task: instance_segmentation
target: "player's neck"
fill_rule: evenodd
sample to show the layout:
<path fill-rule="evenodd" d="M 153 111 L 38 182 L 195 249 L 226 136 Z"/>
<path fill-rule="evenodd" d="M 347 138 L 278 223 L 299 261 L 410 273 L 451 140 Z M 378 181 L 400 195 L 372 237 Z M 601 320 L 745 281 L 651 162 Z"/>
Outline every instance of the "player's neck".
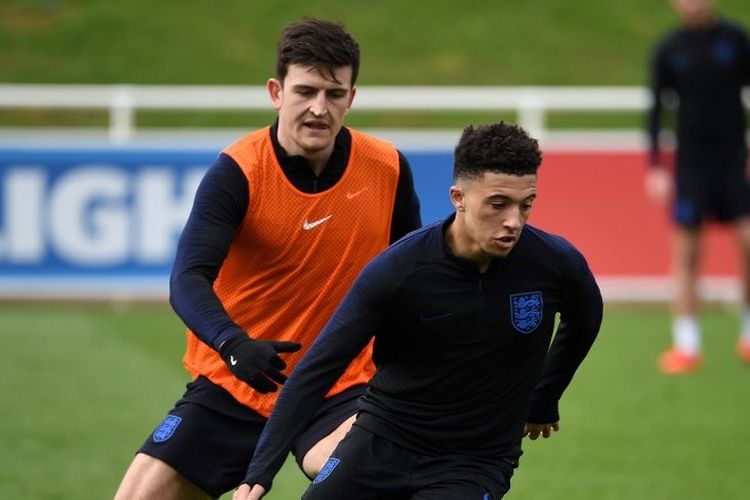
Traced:
<path fill-rule="evenodd" d="M 320 175 L 326 166 L 330 157 L 332 153 L 332 146 L 330 149 L 322 154 L 309 155 L 307 154 L 301 155 L 306 158 L 313 172 L 316 177 Z"/>
<path fill-rule="evenodd" d="M 684 20 L 684 24 L 687 29 L 693 31 L 700 31 L 707 30 L 711 28 L 715 25 L 718 20 L 715 14 L 710 13 L 703 16 L 687 19 Z"/>
<path fill-rule="evenodd" d="M 327 164 L 333 152 L 334 146 L 333 142 L 323 150 L 315 151 L 304 150 L 296 145 L 293 141 L 288 138 L 279 130 L 277 137 L 279 144 L 289 156 L 300 156 L 306 159 L 315 176 L 319 176 L 322 172 Z"/>
<path fill-rule="evenodd" d="M 480 273 L 484 273 L 489 267 L 492 257 L 483 251 L 477 243 L 469 238 L 463 226 L 463 221 L 457 216 L 453 222 L 448 227 L 445 232 L 445 240 L 448 247 L 455 256 L 460 258 L 469 260 L 475 263 Z"/>

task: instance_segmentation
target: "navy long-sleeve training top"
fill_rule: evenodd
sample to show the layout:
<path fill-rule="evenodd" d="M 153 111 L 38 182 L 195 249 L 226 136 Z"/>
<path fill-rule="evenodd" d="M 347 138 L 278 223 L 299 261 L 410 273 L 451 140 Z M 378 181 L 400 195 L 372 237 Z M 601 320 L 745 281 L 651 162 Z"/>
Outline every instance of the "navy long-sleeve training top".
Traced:
<path fill-rule="evenodd" d="M 670 33 L 656 48 L 652 59 L 651 78 L 652 105 L 648 113 L 648 132 L 652 165 L 660 164 L 659 134 L 661 127 L 661 117 L 665 92 L 673 92 L 678 99 L 677 134 L 679 143 L 717 143 L 731 146 L 744 143 L 746 124 L 745 111 L 741 95 L 742 87 L 750 84 L 750 42 L 746 33 L 737 25 L 721 18 L 710 26 L 699 29 L 679 28 Z"/>
<path fill-rule="evenodd" d="M 408 448 L 426 454 L 454 453 L 492 458 L 519 457 L 524 422 L 551 423 L 558 421 L 558 401 L 597 336 L 602 318 L 602 301 L 599 289 L 582 255 L 564 239 L 526 225 L 515 248 L 504 258 L 493 259 L 485 273 L 480 273 L 474 262 L 453 256 L 443 236 L 453 217 L 413 232 L 380 254 L 366 266 L 319 337 L 286 382 L 249 467 L 245 482 L 269 488 L 293 441 L 347 365 L 374 335 L 374 359 L 377 371 L 360 403 L 357 425 Z M 551 346 L 556 313 L 561 319 Z"/>
<path fill-rule="evenodd" d="M 249 203 L 248 181 L 232 157 L 221 154 L 206 174 L 197 191 L 192 210 L 179 241 L 170 281 L 170 303 L 180 318 L 202 341 L 217 349 L 228 337 L 243 330 L 232 321 L 213 291 L 213 284 L 225 259 L 237 228 L 243 222 Z M 351 149 L 351 133 L 343 127 L 335 139 L 334 150 L 320 176 L 315 176 L 308 162 L 303 156 L 289 156 L 277 141 L 277 122 L 271 128 L 271 137 L 274 150 L 285 175 L 296 188 L 305 193 L 322 192 L 334 186 L 346 171 Z M 414 188 L 412 174 L 406 158 L 399 152 L 400 169 L 392 217 L 390 241 L 395 241 L 409 232 L 421 226 L 420 207 Z"/>

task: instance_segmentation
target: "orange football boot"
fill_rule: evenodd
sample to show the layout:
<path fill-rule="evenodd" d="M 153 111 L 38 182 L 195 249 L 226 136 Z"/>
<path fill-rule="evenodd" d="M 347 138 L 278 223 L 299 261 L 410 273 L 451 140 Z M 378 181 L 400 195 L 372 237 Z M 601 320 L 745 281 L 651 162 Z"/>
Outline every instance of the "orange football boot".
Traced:
<path fill-rule="evenodd" d="M 750 338 L 745 337 L 741 337 L 737 342 L 736 347 L 736 352 L 739 358 L 744 362 L 750 364 Z"/>
<path fill-rule="evenodd" d="M 667 375 L 680 375 L 692 373 L 697 371 L 701 368 L 702 362 L 702 357 L 700 354 L 690 355 L 673 348 L 661 354 L 659 361 L 659 367 L 662 372 Z"/>

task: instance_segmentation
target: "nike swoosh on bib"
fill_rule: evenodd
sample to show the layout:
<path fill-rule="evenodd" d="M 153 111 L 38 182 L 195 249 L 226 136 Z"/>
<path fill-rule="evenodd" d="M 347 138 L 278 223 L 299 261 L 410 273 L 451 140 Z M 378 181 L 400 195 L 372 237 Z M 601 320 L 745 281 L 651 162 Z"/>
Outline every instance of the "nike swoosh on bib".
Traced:
<path fill-rule="evenodd" d="M 312 222 L 308 222 L 306 219 L 303 223 L 303 230 L 307 231 L 312 229 L 322 224 L 332 217 L 332 214 L 328 216 L 317 220 Z"/>
<path fill-rule="evenodd" d="M 361 194 L 369 188 L 366 187 L 361 189 L 360 190 L 353 193 L 349 192 L 348 191 L 346 196 L 349 200 L 353 199 Z"/>

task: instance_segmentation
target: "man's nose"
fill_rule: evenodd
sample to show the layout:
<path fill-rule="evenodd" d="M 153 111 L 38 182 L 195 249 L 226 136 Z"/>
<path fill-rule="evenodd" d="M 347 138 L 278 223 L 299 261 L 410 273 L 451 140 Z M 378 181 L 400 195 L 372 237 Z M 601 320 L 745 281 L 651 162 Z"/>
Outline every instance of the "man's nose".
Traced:
<path fill-rule="evenodd" d="M 327 113 L 327 104 L 325 92 L 322 91 L 317 93 L 311 104 L 310 109 L 311 113 L 317 117 L 324 117 Z"/>
<path fill-rule="evenodd" d="M 521 211 L 520 206 L 511 210 L 510 211 L 504 222 L 504 224 L 507 228 L 515 230 L 520 229 L 523 223 L 523 215 Z"/>

